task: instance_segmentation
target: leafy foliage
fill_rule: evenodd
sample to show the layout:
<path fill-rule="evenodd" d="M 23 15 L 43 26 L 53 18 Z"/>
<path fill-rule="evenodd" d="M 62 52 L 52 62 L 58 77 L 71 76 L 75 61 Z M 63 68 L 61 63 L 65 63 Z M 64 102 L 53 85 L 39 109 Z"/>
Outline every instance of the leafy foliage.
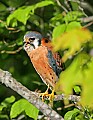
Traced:
<path fill-rule="evenodd" d="M 35 9 L 46 6 L 51 4 L 55 4 L 51 1 L 44 1 L 40 2 L 34 5 L 28 6 L 23 6 L 14 11 L 12 14 L 11 13 L 7 19 L 7 25 L 9 25 L 12 20 L 13 25 L 12 23 L 12 27 L 18 26 L 17 25 L 17 19 L 20 23 L 21 21 L 25 26 L 28 19 L 31 15 L 32 14 L 34 14 Z M 22 13 L 23 13 L 23 14 L 22 15 Z"/>
<path fill-rule="evenodd" d="M 82 45 L 83 44 L 87 42 L 92 39 L 92 34 L 86 29 L 74 29 L 61 35 L 57 40 L 57 37 L 54 41 L 54 46 L 55 44 L 54 48 L 55 50 L 64 49 L 62 50 L 68 49 L 65 53 L 62 59 L 64 60 L 62 61 L 66 61 L 70 56 L 75 54 L 75 52 L 80 50 Z"/>
<path fill-rule="evenodd" d="M 74 110 L 70 111 L 67 112 L 64 117 L 64 120 L 68 120 L 75 119 L 77 115 L 80 111 L 79 110 L 75 108 Z"/>
<path fill-rule="evenodd" d="M 0 68 L 8 71 L 12 73 L 13 77 L 14 77 L 20 82 L 28 88 L 33 91 L 38 90 L 45 91 L 46 87 L 42 82 L 37 74 L 34 69 L 27 55 L 22 48 L 23 44 L 23 37 L 26 32 L 33 30 L 41 32 L 45 36 L 52 37 L 54 48 L 55 51 L 59 51 L 62 56 L 62 60 L 65 64 L 65 71 L 62 71 L 58 82 L 55 87 L 57 93 L 73 94 L 73 88 L 76 93 L 74 94 L 80 93 L 81 97 L 81 102 L 77 105 L 82 105 L 81 110 L 79 110 L 74 107 L 70 107 L 66 109 L 64 108 L 59 112 L 66 120 L 70 119 L 81 120 L 87 120 L 92 119 L 93 113 L 93 100 L 92 93 L 93 89 L 92 85 L 93 77 L 92 78 L 93 68 L 93 25 L 85 23 L 85 21 L 80 19 L 90 15 L 93 16 L 93 12 L 91 12 L 91 7 L 93 5 L 93 1 L 82 1 L 82 3 L 80 1 L 66 1 L 56 0 L 54 3 L 54 0 L 40 0 L 36 1 L 26 0 L 1 0 L 0 3 Z M 18 118 L 18 116 L 25 113 L 26 117 L 23 119 L 28 119 L 28 117 L 35 119 L 37 119 L 37 117 L 40 113 L 34 106 L 30 104 L 24 99 L 20 99 L 21 97 L 17 94 L 13 92 L 13 91 L 2 85 L 0 85 L 0 119 L 5 119 Z M 83 2 L 90 6 L 84 8 L 80 6 Z M 60 105 L 60 101 L 59 103 L 55 103 L 56 109 Z M 17 100 L 19 101 L 15 101 L 15 97 Z M 61 105 L 61 109 L 62 107 L 64 105 Z"/>
<path fill-rule="evenodd" d="M 8 117 L 9 112 L 8 109 L 10 109 L 11 105 L 15 100 L 15 98 L 16 97 L 12 96 L 8 98 L 4 98 L 6 99 L 0 103 L 0 119 L 9 119 L 9 115 Z"/>
<path fill-rule="evenodd" d="M 24 111 L 26 114 L 27 115 L 32 118 L 34 118 L 34 120 L 37 120 L 37 118 L 39 110 L 36 108 L 26 100 L 24 99 L 20 99 L 20 100 L 16 102 L 12 105 L 10 114 L 11 118 L 15 118 L 16 117 L 21 113 Z"/>

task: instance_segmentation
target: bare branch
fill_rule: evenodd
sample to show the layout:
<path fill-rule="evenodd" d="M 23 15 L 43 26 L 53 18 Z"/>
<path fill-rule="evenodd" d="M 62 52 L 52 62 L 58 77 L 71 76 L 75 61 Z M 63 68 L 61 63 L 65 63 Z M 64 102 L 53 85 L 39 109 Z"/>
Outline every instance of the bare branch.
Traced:
<path fill-rule="evenodd" d="M 13 33 L 21 31 L 19 30 L 21 29 L 17 29 L 12 27 L 8 27 L 6 23 L 4 21 L 0 20 L 0 23 L 3 23 L 6 29 L 9 30 L 13 31 Z"/>
<path fill-rule="evenodd" d="M 67 96 L 64 94 L 60 94 L 62 95 L 55 95 L 54 101 L 62 100 L 66 100 L 66 99 L 71 101 L 75 103 L 79 102 L 80 100 L 80 96 L 72 95 Z"/>
<path fill-rule="evenodd" d="M 32 104 L 36 107 L 46 116 L 52 120 L 64 120 L 59 114 L 46 104 L 40 100 L 40 98 L 33 92 L 29 90 L 20 83 L 15 80 L 17 79 L 14 79 L 10 73 L 6 71 L 4 71 L 0 69 L 0 82 L 4 84 L 8 87 L 9 87 L 13 90 L 15 91 L 20 95 L 26 99 Z"/>
<path fill-rule="evenodd" d="M 93 16 L 88 16 L 90 17 L 80 18 L 81 22 L 85 22 L 83 23 L 89 22 L 93 22 Z"/>
<path fill-rule="evenodd" d="M 16 50 L 12 51 L 8 51 L 4 50 L 0 51 L 1 54 L 5 53 L 10 54 L 15 54 L 22 50 L 22 47 L 20 47 Z"/>
<path fill-rule="evenodd" d="M 68 10 L 61 4 L 59 0 L 55 0 L 60 7 L 67 13 L 68 13 Z"/>

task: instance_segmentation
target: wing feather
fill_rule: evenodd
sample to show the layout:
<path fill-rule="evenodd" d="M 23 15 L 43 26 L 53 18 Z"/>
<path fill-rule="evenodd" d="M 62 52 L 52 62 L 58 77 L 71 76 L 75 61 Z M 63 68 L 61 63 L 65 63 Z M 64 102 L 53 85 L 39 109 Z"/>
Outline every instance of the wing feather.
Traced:
<path fill-rule="evenodd" d="M 47 55 L 49 62 L 49 63 L 53 70 L 56 74 L 59 78 L 60 73 L 64 70 L 64 64 L 62 63 L 60 54 L 58 52 L 52 53 L 51 50 L 48 50 L 48 57 Z"/>

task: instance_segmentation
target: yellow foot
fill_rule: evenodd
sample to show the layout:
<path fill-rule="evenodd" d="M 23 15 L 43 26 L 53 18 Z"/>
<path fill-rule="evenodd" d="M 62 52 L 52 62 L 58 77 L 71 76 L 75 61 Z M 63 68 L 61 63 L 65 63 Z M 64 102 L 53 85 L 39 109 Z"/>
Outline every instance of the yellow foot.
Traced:
<path fill-rule="evenodd" d="M 42 101 L 44 102 L 44 99 L 49 97 L 48 96 L 48 94 L 49 96 L 48 91 L 43 92 L 45 93 L 40 93 L 39 96 L 42 97 Z"/>
<path fill-rule="evenodd" d="M 43 103 L 46 97 L 49 101 L 51 103 L 49 104 L 53 104 L 50 106 L 53 106 L 54 92 L 54 91 L 53 89 L 51 94 L 48 93 L 48 90 L 46 90 L 45 93 L 40 93 L 40 95 L 38 96 L 42 97 L 42 99 Z"/>
<path fill-rule="evenodd" d="M 49 106 L 52 107 L 53 107 L 53 103 L 54 95 L 54 91 L 53 89 L 51 94 L 49 94 Z"/>
<path fill-rule="evenodd" d="M 54 90 L 52 90 L 52 93 L 47 96 L 49 96 L 49 100 L 50 102 L 53 101 L 54 97 Z"/>

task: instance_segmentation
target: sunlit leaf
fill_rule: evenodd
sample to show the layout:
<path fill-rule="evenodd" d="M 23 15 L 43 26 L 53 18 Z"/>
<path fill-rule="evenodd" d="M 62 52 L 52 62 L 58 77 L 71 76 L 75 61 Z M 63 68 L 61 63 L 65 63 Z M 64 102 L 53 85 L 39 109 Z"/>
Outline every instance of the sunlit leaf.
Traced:
<path fill-rule="evenodd" d="M 73 21 L 75 22 L 71 22 L 67 25 L 66 32 L 67 32 L 73 29 L 80 28 L 81 28 L 81 26 L 80 22 Z"/>
<path fill-rule="evenodd" d="M 72 94 L 73 92 L 73 87 L 76 85 L 80 85 L 82 89 L 81 94 L 81 101 L 82 105 L 86 106 L 87 105 L 91 107 L 93 106 L 93 95 L 92 97 L 91 93 L 93 90 L 93 74 L 92 76 L 93 72 L 93 58 L 89 58 L 91 57 L 86 54 L 81 54 L 79 55 L 78 55 L 67 69 L 61 73 L 60 78 L 56 85 L 55 89 L 58 94 L 63 92 L 67 94 Z"/>
<path fill-rule="evenodd" d="M 24 24 L 26 24 L 27 20 L 30 16 L 30 12 L 33 10 L 34 6 L 26 6 L 28 7 L 24 6 L 22 7 L 21 7 L 16 10 L 11 14 L 8 16 L 7 21 L 7 25 L 9 25 L 11 21 L 11 20 L 15 19 L 23 23 Z"/>
<path fill-rule="evenodd" d="M 73 29 L 80 28 L 81 28 L 81 26 L 80 22 L 70 22 L 68 25 L 64 24 L 58 25 L 58 26 L 54 28 L 53 33 L 53 40 L 60 36 L 61 35 L 65 32 L 67 32 Z"/>
<path fill-rule="evenodd" d="M 0 106 L 0 113 L 2 111 L 5 106 L 1 105 Z"/>
<path fill-rule="evenodd" d="M 12 96 L 7 98 L 2 102 L 1 101 L 1 105 L 5 106 L 6 108 L 11 102 L 12 104 L 15 100 L 15 98 L 16 97 Z"/>
<path fill-rule="evenodd" d="M 64 18 L 64 20 L 66 23 L 67 25 L 68 23 L 69 22 L 74 21 L 78 21 L 78 18 L 84 15 L 82 12 L 78 11 L 70 11 L 72 12 L 68 12 Z"/>
<path fill-rule="evenodd" d="M 55 39 L 63 33 L 64 33 L 66 29 L 66 25 L 65 24 L 61 24 L 63 25 L 60 25 L 56 27 L 55 28 L 53 31 L 53 39 Z"/>
<path fill-rule="evenodd" d="M 87 62 L 89 61 L 90 57 L 86 54 L 81 54 L 77 56 L 68 68 L 64 71 L 63 70 L 60 76 L 60 78 L 56 85 L 56 91 L 59 93 L 65 92 L 67 94 L 71 94 L 72 92 L 72 88 L 76 85 L 80 85 L 82 82 L 84 78 L 85 80 L 85 74 L 84 70 L 85 70 L 87 66 Z"/>
<path fill-rule="evenodd" d="M 39 110 L 31 104 L 26 100 L 24 99 L 22 99 L 18 101 L 13 104 L 11 110 L 10 114 L 11 118 L 15 118 L 16 117 L 24 111 L 25 111 L 26 115 L 27 115 L 32 118 L 36 120 L 37 120 L 37 118 Z"/>
<path fill-rule="evenodd" d="M 65 53 L 62 59 L 64 60 L 62 61 L 65 61 L 71 56 L 75 54 L 75 52 L 80 50 L 82 45 L 92 39 L 92 35 L 89 30 L 81 28 L 77 29 L 74 29 L 68 32 L 66 32 L 56 39 L 53 40 L 54 48 L 55 50 L 59 50 L 62 49 L 63 50 L 68 49 Z"/>
<path fill-rule="evenodd" d="M 77 93 L 81 92 L 81 90 L 79 86 L 75 86 L 74 89 L 75 92 Z"/>
<path fill-rule="evenodd" d="M 4 101 L 8 103 L 13 103 L 15 101 L 15 97 L 13 96 L 6 98 Z"/>
<path fill-rule="evenodd" d="M 34 9 L 46 6 L 53 4 L 55 3 L 52 1 L 45 0 L 47 1 L 42 1 L 36 4 L 34 8 Z"/>
<path fill-rule="evenodd" d="M 80 111 L 79 110 L 75 108 L 74 110 L 70 111 L 67 112 L 64 117 L 64 120 L 74 120 L 76 116 Z"/>
<path fill-rule="evenodd" d="M 54 3 L 51 1 L 44 1 L 40 2 L 34 5 L 28 6 L 23 6 L 14 11 L 13 13 L 8 16 L 7 21 L 7 25 L 9 25 L 12 20 L 14 23 L 14 19 L 19 21 L 20 22 L 21 22 L 25 25 L 27 21 L 31 15 L 32 14 L 34 14 L 34 10 L 38 8 L 43 7 Z M 13 25 L 12 25 L 13 27 L 15 26 Z M 13 24 L 13 23 L 12 22 L 12 24 Z"/>
<path fill-rule="evenodd" d="M 88 105 L 89 107 L 93 107 L 93 97 L 92 93 L 93 89 L 93 74 L 92 76 L 93 72 L 93 59 L 92 57 L 91 62 L 89 62 L 88 67 L 89 68 L 85 71 L 85 75 L 86 75 L 84 80 L 83 78 L 83 84 L 82 82 L 83 89 L 82 94 L 81 98 L 82 97 L 81 101 L 82 105 Z"/>

